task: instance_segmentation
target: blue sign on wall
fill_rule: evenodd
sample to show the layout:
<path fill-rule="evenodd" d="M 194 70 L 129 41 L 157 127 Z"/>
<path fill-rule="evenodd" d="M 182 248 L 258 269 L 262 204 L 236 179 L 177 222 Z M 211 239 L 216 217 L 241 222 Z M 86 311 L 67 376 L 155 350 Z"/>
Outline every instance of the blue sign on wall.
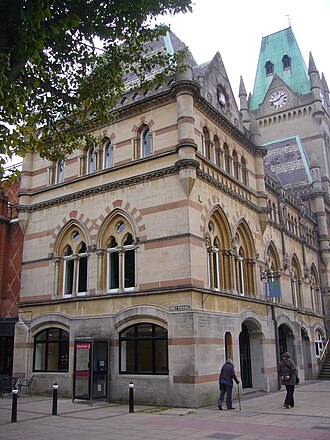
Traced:
<path fill-rule="evenodd" d="M 270 281 L 266 282 L 266 297 L 269 298 L 278 298 L 281 296 L 280 289 L 280 282 L 277 280 L 273 280 L 275 281 Z"/>

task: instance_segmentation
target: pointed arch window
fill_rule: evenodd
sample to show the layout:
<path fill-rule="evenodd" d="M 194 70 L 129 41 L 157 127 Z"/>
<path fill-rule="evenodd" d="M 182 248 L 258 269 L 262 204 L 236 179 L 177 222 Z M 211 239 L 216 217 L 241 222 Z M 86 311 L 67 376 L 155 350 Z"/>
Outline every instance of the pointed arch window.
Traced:
<path fill-rule="evenodd" d="M 134 142 L 134 158 L 139 159 L 147 157 L 151 155 L 153 150 L 152 141 L 152 134 L 148 125 L 144 124 L 139 128 L 138 135 Z"/>
<path fill-rule="evenodd" d="M 248 185 L 248 173 L 246 161 L 244 157 L 242 155 L 241 159 L 241 163 L 242 177 L 242 181 L 244 185 Z"/>
<path fill-rule="evenodd" d="M 95 172 L 96 168 L 96 160 L 94 147 L 90 147 L 87 151 L 87 169 L 86 167 L 87 174 L 91 174 Z"/>
<path fill-rule="evenodd" d="M 103 169 L 105 169 L 109 168 L 113 166 L 113 147 L 110 140 L 108 138 L 104 140 L 103 145 Z"/>
<path fill-rule="evenodd" d="M 267 62 L 265 64 L 265 70 L 266 76 L 270 76 L 274 74 L 274 67 L 273 63 L 269 60 L 267 60 Z"/>
<path fill-rule="evenodd" d="M 56 184 L 61 183 L 64 181 L 64 162 L 62 159 L 58 159 L 56 162 L 55 171 L 55 182 Z"/>
<path fill-rule="evenodd" d="M 100 286 L 106 289 L 106 291 L 112 293 L 124 291 L 130 291 L 134 289 L 136 284 L 136 244 L 133 235 L 132 228 L 125 218 L 119 217 L 108 225 L 104 234 L 105 238 L 108 235 L 108 239 L 106 243 L 106 260 L 103 267 L 106 274 L 106 283 L 104 284 L 101 276 Z M 109 238 L 108 231 L 110 234 Z"/>
<path fill-rule="evenodd" d="M 113 236 L 111 237 L 107 249 L 107 256 L 108 260 L 107 269 L 107 291 L 116 290 L 119 288 L 119 259 L 118 244 Z"/>
<path fill-rule="evenodd" d="M 65 234 L 59 246 L 59 265 L 57 271 L 58 287 L 55 289 L 64 297 L 69 297 L 77 295 L 85 295 L 87 291 L 88 261 L 87 247 L 85 242 L 82 238 L 82 235 L 78 228 L 73 225 Z"/>
<path fill-rule="evenodd" d="M 283 70 L 289 70 L 291 67 L 291 58 L 286 54 L 284 54 L 282 58 L 282 62 Z"/>
<path fill-rule="evenodd" d="M 64 272 L 63 295 L 71 295 L 73 292 L 74 269 L 74 258 L 72 249 L 70 245 L 67 245 L 64 252 Z"/>
<path fill-rule="evenodd" d="M 236 255 L 236 284 L 237 292 L 242 295 L 255 296 L 255 275 L 254 271 L 255 265 L 255 261 L 253 257 L 255 253 L 251 231 L 246 223 L 243 220 L 238 227 L 235 237 L 235 249 L 238 248 Z"/>
<path fill-rule="evenodd" d="M 238 156 L 236 152 L 236 150 L 234 150 L 233 153 L 233 159 L 234 173 L 234 177 L 238 180 L 240 180 L 240 169 L 239 165 Z"/>
<path fill-rule="evenodd" d="M 238 292 L 242 295 L 244 295 L 245 291 L 245 280 L 244 261 L 244 251 L 242 247 L 240 247 L 239 252 L 237 259 L 237 282 Z"/>
<path fill-rule="evenodd" d="M 209 160 L 211 160 L 211 155 L 212 157 L 211 150 L 211 145 L 209 133 L 208 129 L 205 127 L 203 128 L 202 143 L 202 155 L 208 159 Z"/>
<path fill-rule="evenodd" d="M 280 273 L 279 258 L 274 245 L 273 242 L 268 248 L 266 262 L 267 277 L 266 280 L 270 282 L 275 281 L 280 279 Z M 272 297 L 274 298 L 270 298 L 270 301 L 277 303 L 281 302 L 280 301 L 280 297 Z"/>
<path fill-rule="evenodd" d="M 311 269 L 310 285 L 310 289 L 312 308 L 315 313 L 322 313 L 321 299 L 320 294 L 320 288 L 318 280 L 318 276 L 314 264 Z"/>
<path fill-rule="evenodd" d="M 221 156 L 220 143 L 218 138 L 216 134 L 213 139 L 214 145 L 215 162 L 218 167 L 221 167 L 222 160 Z"/>
<path fill-rule="evenodd" d="M 301 284 L 300 269 L 296 258 L 293 258 L 292 263 L 291 282 L 292 300 L 294 307 L 301 308 L 303 307 L 302 300 Z"/>
<path fill-rule="evenodd" d="M 223 149 L 224 153 L 224 170 L 228 173 L 230 174 L 231 172 L 231 159 L 229 151 L 229 148 L 226 142 L 225 141 Z"/>
<path fill-rule="evenodd" d="M 323 350 L 323 339 L 321 334 L 320 331 L 316 331 L 315 346 L 315 353 L 317 358 L 320 358 L 322 354 Z"/>
<path fill-rule="evenodd" d="M 222 218 L 221 214 L 217 211 L 211 216 L 208 226 L 207 240 L 206 238 L 207 254 L 208 281 L 211 289 L 227 291 L 232 287 L 232 263 L 230 255 L 227 251 L 229 247 L 229 227 L 224 217 Z"/>

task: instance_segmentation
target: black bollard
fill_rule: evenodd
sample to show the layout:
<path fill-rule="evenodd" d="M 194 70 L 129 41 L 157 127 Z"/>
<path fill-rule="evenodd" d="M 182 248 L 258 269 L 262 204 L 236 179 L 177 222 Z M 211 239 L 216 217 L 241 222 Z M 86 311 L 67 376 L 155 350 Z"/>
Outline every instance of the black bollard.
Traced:
<path fill-rule="evenodd" d="M 13 389 L 12 392 L 12 407 L 11 422 L 17 422 L 17 403 L 18 391 L 17 389 Z"/>
<path fill-rule="evenodd" d="M 57 415 L 57 408 L 58 390 L 58 385 L 56 382 L 53 386 L 53 396 L 52 411 L 52 415 Z"/>
<path fill-rule="evenodd" d="M 131 382 L 129 384 L 129 413 L 134 413 L 134 384 L 135 383 Z"/>

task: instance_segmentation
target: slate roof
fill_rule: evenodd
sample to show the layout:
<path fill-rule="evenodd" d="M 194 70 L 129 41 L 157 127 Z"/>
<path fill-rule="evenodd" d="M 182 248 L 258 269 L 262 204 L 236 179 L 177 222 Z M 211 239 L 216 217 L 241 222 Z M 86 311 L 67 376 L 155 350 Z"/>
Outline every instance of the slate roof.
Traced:
<path fill-rule="evenodd" d="M 265 165 L 269 167 L 272 172 L 277 175 L 280 180 L 286 188 L 296 186 L 310 184 L 312 179 L 309 167 L 309 162 L 302 143 L 298 135 L 290 138 L 274 141 L 264 145 L 267 149 L 267 154 L 264 159 Z"/>
<path fill-rule="evenodd" d="M 162 52 L 171 55 L 180 51 L 180 50 L 187 49 L 187 47 L 173 32 L 169 31 L 166 35 L 146 44 L 146 56 Z M 139 82 L 138 76 L 132 71 L 127 73 L 124 77 L 124 79 L 126 90 L 128 90 Z M 162 68 L 155 66 L 151 71 L 146 73 L 146 79 L 152 79 L 156 74 L 162 70 Z M 187 55 L 187 59 L 188 63 L 192 66 L 196 66 L 197 64 L 192 55 L 188 50 Z"/>
<path fill-rule="evenodd" d="M 268 60 L 274 65 L 274 74 L 276 74 L 290 87 L 293 92 L 304 94 L 310 93 L 310 86 L 307 68 L 294 35 L 291 27 L 285 29 L 262 38 L 260 51 L 253 92 L 249 104 L 249 110 L 255 110 L 263 102 L 274 75 L 266 75 L 265 69 L 265 65 Z M 283 69 L 282 57 L 287 54 L 291 59 L 291 69 Z"/>

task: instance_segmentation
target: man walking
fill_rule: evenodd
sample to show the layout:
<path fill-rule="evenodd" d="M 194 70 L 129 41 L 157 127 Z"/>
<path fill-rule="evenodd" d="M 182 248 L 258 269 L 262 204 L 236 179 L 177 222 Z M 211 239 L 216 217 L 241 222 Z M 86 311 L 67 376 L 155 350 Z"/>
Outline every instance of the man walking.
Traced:
<path fill-rule="evenodd" d="M 239 381 L 236 376 L 232 359 L 228 359 L 222 367 L 219 378 L 219 384 L 220 394 L 218 402 L 218 406 L 219 410 L 222 410 L 222 404 L 224 400 L 226 394 L 226 401 L 227 409 L 229 410 L 236 409 L 232 405 L 232 399 L 233 379 L 239 385 Z"/>

